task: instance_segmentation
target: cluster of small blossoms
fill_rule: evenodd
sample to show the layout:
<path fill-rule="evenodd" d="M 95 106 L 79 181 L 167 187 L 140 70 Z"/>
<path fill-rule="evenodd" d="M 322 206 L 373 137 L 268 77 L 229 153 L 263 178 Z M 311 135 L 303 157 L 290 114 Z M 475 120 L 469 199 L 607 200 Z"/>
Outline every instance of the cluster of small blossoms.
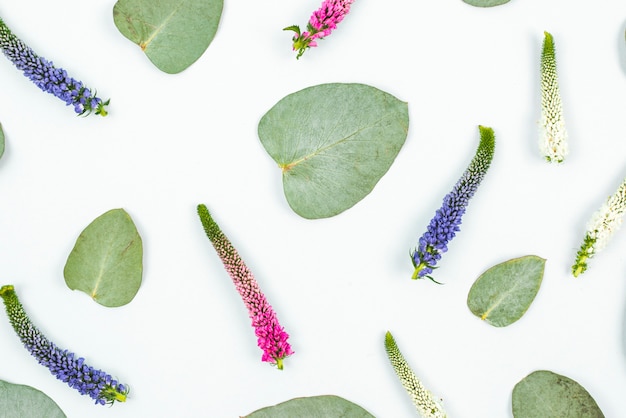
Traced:
<path fill-rule="evenodd" d="M 110 100 L 105 101 L 95 96 L 90 89 L 84 86 L 81 82 L 69 77 L 64 69 L 55 67 L 53 63 L 39 56 L 29 47 L 12 33 L 5 23 L 0 18 L 0 48 L 8 59 L 28 78 L 42 90 L 51 94 L 62 100 L 68 105 L 72 105 L 76 113 L 80 115 L 87 115 L 93 112 L 98 115 L 107 116 L 106 108 Z"/>
<path fill-rule="evenodd" d="M 572 267 L 572 274 L 576 277 L 585 272 L 587 268 L 587 260 L 591 258 L 606 246 L 614 232 L 618 230 L 622 223 L 623 217 L 626 210 L 626 178 L 614 194 L 608 198 L 606 202 L 593 215 L 588 223 L 585 237 Z"/>
<path fill-rule="evenodd" d="M 448 250 L 447 246 L 450 241 L 460 229 L 460 225 L 470 199 L 474 194 L 484 177 L 491 163 L 495 148 L 495 138 L 493 130 L 487 127 L 479 126 L 480 136 L 480 142 L 474 157 L 460 179 L 456 183 L 452 191 L 444 197 L 442 207 L 438 209 L 428 225 L 427 230 L 419 240 L 418 248 L 412 252 L 411 257 L 414 268 L 412 279 L 420 279 L 426 277 L 434 281 L 429 275 L 435 267 L 442 254 Z"/>
<path fill-rule="evenodd" d="M 446 418 L 447 416 L 444 410 L 440 399 L 436 399 L 430 391 L 423 386 L 410 367 L 400 351 L 391 333 L 387 331 L 385 339 L 385 346 L 387 354 L 391 364 L 404 387 L 410 396 L 419 414 L 424 418 Z"/>
<path fill-rule="evenodd" d="M 234 247 L 213 219 L 206 206 L 202 204 L 196 208 L 206 234 L 213 245 L 226 270 L 233 281 L 247 309 L 254 328 L 258 346 L 263 350 L 262 361 L 277 365 L 278 370 L 283 368 L 283 359 L 294 353 L 288 341 L 288 335 L 278 321 L 276 314 L 259 287 L 252 273 L 245 264 Z"/>
<path fill-rule="evenodd" d="M 283 30 L 294 31 L 293 44 L 293 50 L 298 51 L 297 58 L 300 58 L 306 49 L 317 46 L 316 39 L 322 39 L 330 34 L 344 18 L 348 14 L 350 7 L 354 0 L 325 0 L 318 10 L 314 11 L 307 25 L 307 31 L 301 32 L 299 26 L 295 25 L 284 28 Z"/>
<path fill-rule="evenodd" d="M 558 81 L 556 60 L 554 42 L 552 35 L 548 32 L 544 32 L 545 37 L 542 48 L 541 63 L 541 113 L 539 147 L 542 154 L 548 162 L 562 163 L 568 152 L 567 134 L 564 119 Z"/>
<path fill-rule="evenodd" d="M 71 387 L 79 391 L 81 395 L 87 395 L 94 399 L 96 404 L 111 404 L 116 401 L 125 402 L 128 392 L 128 386 L 119 383 L 108 374 L 85 364 L 84 358 L 78 358 L 72 353 L 58 347 L 46 338 L 31 322 L 24 310 L 18 298 L 12 285 L 5 285 L 0 290 L 0 295 L 4 302 L 9 320 L 13 328 L 28 351 L 58 379 L 66 383 Z"/>

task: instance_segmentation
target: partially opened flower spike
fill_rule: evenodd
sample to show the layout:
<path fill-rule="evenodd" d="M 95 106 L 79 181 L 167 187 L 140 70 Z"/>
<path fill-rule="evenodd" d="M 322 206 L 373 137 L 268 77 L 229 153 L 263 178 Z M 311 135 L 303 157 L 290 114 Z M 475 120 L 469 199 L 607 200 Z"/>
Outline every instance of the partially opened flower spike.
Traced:
<path fill-rule="evenodd" d="M 540 150 L 546 161 L 553 163 L 562 163 L 568 153 L 568 144 L 558 80 L 556 58 L 554 42 L 552 35 L 545 31 L 541 57 L 541 109 L 540 132 L 539 144 Z"/>
<path fill-rule="evenodd" d="M 417 249 L 412 252 L 411 257 L 414 268 L 412 279 L 421 279 L 425 277 L 435 281 L 430 275 L 442 254 L 448 250 L 448 243 L 460 229 L 460 225 L 470 199 L 474 194 L 484 177 L 491 163 L 495 148 L 495 138 L 493 130 L 489 127 L 479 126 L 480 136 L 480 141 L 475 155 L 468 167 L 449 194 L 444 197 L 442 206 L 436 212 L 429 224 L 426 231 L 419 240 Z"/>
<path fill-rule="evenodd" d="M 75 112 L 80 115 L 87 115 L 93 112 L 98 115 L 107 116 L 106 108 L 110 100 L 104 101 L 98 97 L 88 88 L 84 86 L 82 82 L 68 76 L 64 69 L 55 67 L 52 62 L 40 57 L 29 47 L 12 33 L 1 18 L 0 20 L 0 48 L 6 57 L 29 79 L 42 90 L 51 94 L 62 100 L 68 105 L 73 106 Z"/>
<path fill-rule="evenodd" d="M 440 399 L 436 399 L 430 391 L 424 387 L 420 380 L 416 376 L 400 351 L 391 333 L 387 332 L 385 338 L 385 348 L 391 364 L 402 385 L 410 396 L 418 412 L 422 418 L 443 418 L 447 417 Z"/>
<path fill-rule="evenodd" d="M 606 246 L 612 236 L 621 226 L 626 208 L 626 178 L 621 184 L 616 192 L 611 196 L 607 200 L 593 215 L 588 223 L 584 240 L 577 254 L 575 262 L 572 267 L 572 273 L 576 278 L 587 270 L 587 261 Z"/>
<path fill-rule="evenodd" d="M 226 270 L 233 281 L 237 290 L 240 294 L 247 309 L 256 334 L 258 346 L 263 350 L 262 361 L 276 365 L 278 369 L 283 369 L 283 359 L 294 353 L 287 340 L 289 336 L 279 323 L 276 314 L 259 287 L 252 273 L 245 264 L 231 243 L 214 220 L 205 205 L 201 204 L 196 208 L 206 234 L 213 245 Z"/>
<path fill-rule="evenodd" d="M 4 302 L 9 320 L 11 324 L 21 341 L 27 349 L 42 365 L 46 366 L 55 377 L 77 390 L 83 395 L 87 395 L 94 399 L 96 404 L 112 404 L 116 401 L 125 402 L 129 391 L 128 386 L 119 383 L 108 374 L 87 365 L 84 358 L 75 356 L 75 354 L 60 348 L 50 341 L 31 323 L 20 302 L 12 285 L 6 285 L 0 288 L 0 295 Z"/>
<path fill-rule="evenodd" d="M 296 32 L 292 39 L 293 43 L 293 50 L 298 52 L 296 58 L 299 59 L 308 48 L 317 46 L 316 39 L 322 39 L 330 34 L 344 18 L 348 14 L 350 7 L 354 0 L 325 0 L 320 8 L 312 14 L 307 25 L 307 30 L 302 33 L 299 26 L 294 25 L 284 28 L 283 30 Z"/>

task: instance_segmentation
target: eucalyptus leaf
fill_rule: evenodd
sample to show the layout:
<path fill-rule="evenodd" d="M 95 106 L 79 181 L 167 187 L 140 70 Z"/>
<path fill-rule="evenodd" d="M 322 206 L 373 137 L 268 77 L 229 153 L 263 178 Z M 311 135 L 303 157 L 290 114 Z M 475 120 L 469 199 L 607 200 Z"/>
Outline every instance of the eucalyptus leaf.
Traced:
<path fill-rule="evenodd" d="M 0 417 L 26 417 L 49 418 L 66 418 L 66 415 L 52 399 L 42 392 L 32 387 L 24 385 L 13 384 L 0 380 Z"/>
<path fill-rule="evenodd" d="M 198 59 L 206 50 L 216 34 L 220 20 L 223 7 L 223 0 L 118 0 L 113 9 L 113 16 L 115 25 L 122 34 L 141 48 L 153 64 L 163 72 L 171 74 L 178 73 L 186 69 Z"/>
<path fill-rule="evenodd" d="M 501 5 L 509 2 L 511 0 L 463 0 L 464 2 L 473 6 L 482 7 L 492 7 Z"/>
<path fill-rule="evenodd" d="M 512 409 L 514 418 L 601 418 L 605 416 L 591 395 L 577 382 L 567 377 L 545 370 L 539 370 L 530 374 L 515 385 L 512 394 Z"/>
<path fill-rule="evenodd" d="M 353 206 L 371 192 L 378 181 L 387 172 L 406 140 L 409 120 L 407 103 L 399 100 L 390 94 L 368 85 L 333 83 L 310 87 L 288 95 L 275 104 L 260 120 L 258 130 L 260 140 L 267 152 L 276 162 L 282 171 L 284 193 L 289 204 L 296 213 L 305 218 L 314 219 L 330 217 L 338 214 Z"/>
<path fill-rule="evenodd" d="M 361 407 L 340 397 L 332 395 L 324 395 L 320 396 L 296 398 L 276 405 L 258 410 L 243 418 L 267 418 L 320 417 L 365 418 L 371 418 L 375 417 Z"/>
<path fill-rule="evenodd" d="M 83 291 L 100 304 L 109 307 L 116 307 L 129 303 L 137 293 L 142 281 L 142 260 L 143 254 L 142 241 L 130 216 L 122 209 L 113 209 L 98 217 L 83 230 L 68 258 L 64 270 L 65 282 L 70 289 Z"/>
<path fill-rule="evenodd" d="M 537 256 L 529 255 L 504 262 L 492 267 L 485 272 L 475 281 L 470 290 L 467 302 L 469 308 L 473 314 L 492 325 L 498 327 L 508 326 L 522 317 L 533 301 L 540 287 L 543 277 L 546 260 Z"/>
<path fill-rule="evenodd" d="M 5 146 L 5 138 L 4 134 L 1 123 L 0 126 L 0 158 L 1 158 L 4 152 Z"/>

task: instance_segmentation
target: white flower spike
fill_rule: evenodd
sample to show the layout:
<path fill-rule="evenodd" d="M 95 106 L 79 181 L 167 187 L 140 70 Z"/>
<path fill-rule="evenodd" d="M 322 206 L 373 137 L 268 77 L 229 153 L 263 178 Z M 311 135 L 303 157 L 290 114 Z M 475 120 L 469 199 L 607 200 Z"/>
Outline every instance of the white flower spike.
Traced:
<path fill-rule="evenodd" d="M 422 418 L 445 418 L 447 417 L 440 400 L 435 398 L 431 392 L 425 388 L 415 375 L 398 348 L 396 343 L 390 332 L 386 332 L 385 347 L 390 361 L 403 386 L 410 396 L 418 412 Z"/>
<path fill-rule="evenodd" d="M 613 233 L 618 230 L 622 223 L 623 216 L 626 211 L 626 178 L 614 194 L 608 198 L 599 210 L 594 213 L 587 226 L 585 238 L 577 255 L 576 260 L 572 268 L 572 274 L 576 277 L 585 272 L 587 268 L 587 259 L 591 258 L 598 252 L 605 247 Z"/>
<path fill-rule="evenodd" d="M 541 63 L 541 113 L 539 147 L 542 154 L 547 161 L 553 163 L 562 163 L 568 153 L 567 134 L 563 115 L 561 98 L 559 88 L 556 61 L 554 42 L 552 35 L 548 32 L 544 32 L 544 39 L 542 48 Z"/>

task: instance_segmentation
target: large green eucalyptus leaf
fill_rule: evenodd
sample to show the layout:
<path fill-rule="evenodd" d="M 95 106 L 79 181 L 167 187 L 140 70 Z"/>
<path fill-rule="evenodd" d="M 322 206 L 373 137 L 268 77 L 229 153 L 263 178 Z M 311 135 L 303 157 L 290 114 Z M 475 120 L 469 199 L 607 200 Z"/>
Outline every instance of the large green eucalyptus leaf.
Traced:
<path fill-rule="evenodd" d="M 172 74 L 181 72 L 195 62 L 205 51 L 213 39 L 217 31 L 223 7 L 223 0 L 118 0 L 113 9 L 113 16 L 115 24 L 122 34 L 141 48 L 156 67 L 165 72 Z"/>
<path fill-rule="evenodd" d="M 23 385 L 13 384 L 0 380 L 0 417 L 4 418 L 19 417 L 58 418 L 66 418 L 66 415 L 52 399 L 42 392 L 29 386 Z"/>
<path fill-rule="evenodd" d="M 534 299 L 541 285 L 546 260 L 532 255 L 510 260 L 491 267 L 478 278 L 472 286 L 469 293 L 467 303 L 472 313 L 496 327 L 504 327 L 520 319 L 527 310 Z"/>
<path fill-rule="evenodd" d="M 482 7 L 489 7 L 498 6 L 509 2 L 511 0 L 463 0 L 464 2 L 473 6 Z"/>
<path fill-rule="evenodd" d="M 340 397 L 332 395 L 324 395 L 320 396 L 296 398 L 276 405 L 258 410 L 244 417 L 245 418 L 282 418 L 305 417 L 314 418 L 331 417 L 354 418 L 371 418 L 375 417 L 361 407 Z"/>
<path fill-rule="evenodd" d="M 103 306 L 115 307 L 127 304 L 134 298 L 141 284 L 142 278 L 142 260 L 143 254 L 142 241 L 130 216 L 122 209 L 113 209 L 98 217 L 83 230 L 68 258 L 64 270 L 65 281 L 68 287 L 73 290 L 80 290 L 86 293 Z"/>
<path fill-rule="evenodd" d="M 604 418 L 603 414 L 593 397 L 577 382 L 567 377 L 545 370 L 539 370 L 530 374 L 515 385 L 512 394 L 512 409 L 514 418 Z"/>
<path fill-rule="evenodd" d="M 5 147 L 5 138 L 4 134 L 1 123 L 0 125 L 0 158 L 3 155 Z"/>
<path fill-rule="evenodd" d="M 284 97 L 261 118 L 258 129 L 259 138 L 266 150 L 282 170 L 284 193 L 289 204 L 296 213 L 305 218 L 314 219 L 334 216 L 353 206 L 371 192 L 378 181 L 388 170 L 406 140 L 409 120 L 408 105 L 389 94 L 373 87 L 361 84 L 330 83 L 309 87 Z"/>

